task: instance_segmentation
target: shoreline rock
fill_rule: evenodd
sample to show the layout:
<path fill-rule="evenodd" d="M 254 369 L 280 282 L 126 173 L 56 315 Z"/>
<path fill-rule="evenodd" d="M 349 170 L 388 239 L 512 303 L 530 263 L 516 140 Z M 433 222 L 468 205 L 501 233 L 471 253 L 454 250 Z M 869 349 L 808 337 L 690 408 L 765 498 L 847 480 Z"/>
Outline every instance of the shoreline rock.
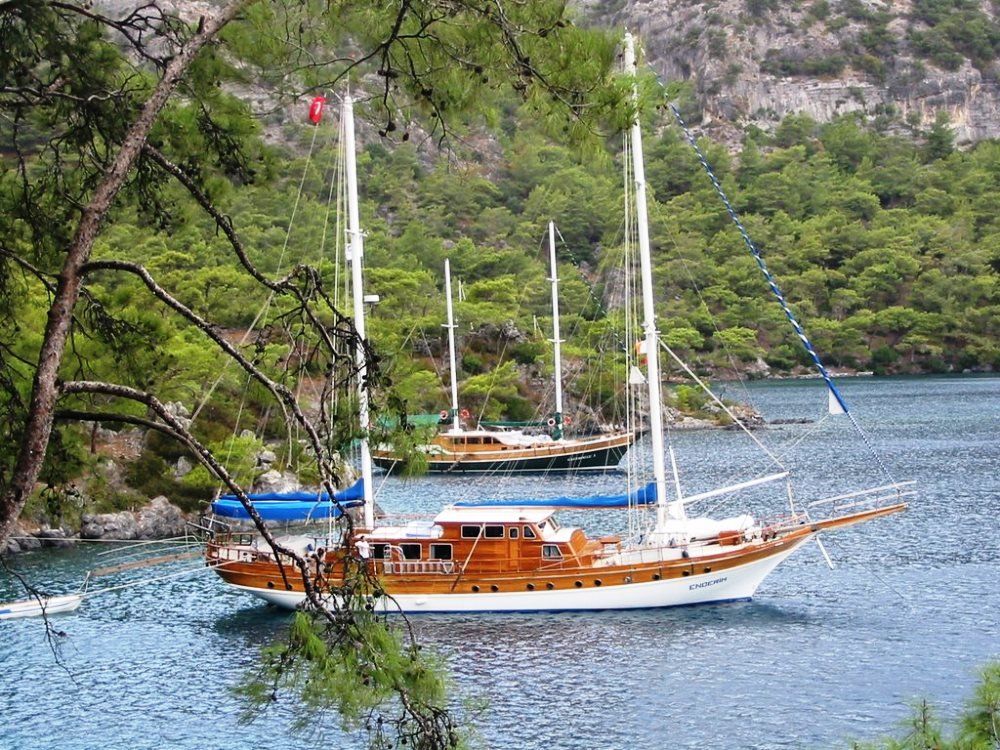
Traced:
<path fill-rule="evenodd" d="M 179 508 L 171 504 L 167 498 L 161 495 L 152 499 L 149 503 L 136 511 L 121 511 L 116 513 L 98 514 L 83 514 L 80 532 L 80 538 L 91 540 L 142 540 L 159 539 L 181 536 L 185 533 L 188 518 Z"/>

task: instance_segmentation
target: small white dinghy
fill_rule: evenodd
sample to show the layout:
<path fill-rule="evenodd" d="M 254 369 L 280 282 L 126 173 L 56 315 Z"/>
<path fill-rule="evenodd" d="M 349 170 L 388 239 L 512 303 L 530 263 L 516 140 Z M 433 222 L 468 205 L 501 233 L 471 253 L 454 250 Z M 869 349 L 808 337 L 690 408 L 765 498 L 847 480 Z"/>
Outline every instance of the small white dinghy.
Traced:
<path fill-rule="evenodd" d="M 74 611 L 79 607 L 83 599 L 83 593 L 47 597 L 38 597 L 10 602 L 0 603 L 0 620 L 34 616 L 49 615 Z"/>

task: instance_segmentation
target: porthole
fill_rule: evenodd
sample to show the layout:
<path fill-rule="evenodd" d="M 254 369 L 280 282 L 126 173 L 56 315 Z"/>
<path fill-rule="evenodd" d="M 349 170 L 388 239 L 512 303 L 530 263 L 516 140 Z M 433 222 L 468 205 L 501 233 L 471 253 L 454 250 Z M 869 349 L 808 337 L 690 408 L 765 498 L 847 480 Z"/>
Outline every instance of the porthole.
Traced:
<path fill-rule="evenodd" d="M 574 582 L 575 587 L 579 588 L 583 586 L 583 582 L 578 580 Z"/>
<path fill-rule="evenodd" d="M 473 585 L 470 589 L 474 592 L 478 592 L 480 591 L 480 587 L 477 585 Z"/>
<path fill-rule="evenodd" d="M 659 573 L 655 573 L 652 577 L 652 580 L 657 581 L 661 579 L 661 575 Z"/>
<path fill-rule="evenodd" d="M 623 582 L 627 584 L 632 582 L 632 580 L 633 580 L 631 576 L 626 576 L 625 578 L 624 576 Z"/>
<path fill-rule="evenodd" d="M 682 570 L 682 576 L 690 576 L 691 574 L 692 573 L 688 570 L 684 570 L 683 572 Z"/>
<path fill-rule="evenodd" d="M 710 567 L 705 567 L 704 569 L 704 573 L 710 573 L 712 570 L 712 568 Z"/>
<path fill-rule="evenodd" d="M 272 581 L 268 581 L 267 583 L 267 587 L 270 589 L 274 589 L 275 586 L 273 582 Z"/>
<path fill-rule="evenodd" d="M 554 584 L 551 582 L 547 582 L 546 584 L 546 588 L 549 590 L 551 590 L 555 588 Z"/>
<path fill-rule="evenodd" d="M 490 587 L 492 592 L 498 592 L 499 590 L 499 586 L 495 584 Z"/>
<path fill-rule="evenodd" d="M 286 590 L 292 590 L 293 588 L 292 584 L 288 583 L 287 582 L 285 586 Z"/>
<path fill-rule="evenodd" d="M 602 584 L 602 580 L 600 579 L 595 579 L 594 581 L 594 585 L 597 586 L 601 586 Z"/>
<path fill-rule="evenodd" d="M 528 589 L 527 590 L 531 591 L 535 590 L 535 584 L 531 583 L 528 583 L 526 587 Z"/>

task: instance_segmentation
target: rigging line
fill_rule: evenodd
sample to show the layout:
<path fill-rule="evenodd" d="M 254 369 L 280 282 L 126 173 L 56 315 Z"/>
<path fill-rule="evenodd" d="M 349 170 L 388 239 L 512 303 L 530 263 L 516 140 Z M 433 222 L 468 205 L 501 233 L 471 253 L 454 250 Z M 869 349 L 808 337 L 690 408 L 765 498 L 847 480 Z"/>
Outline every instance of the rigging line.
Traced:
<path fill-rule="evenodd" d="M 327 237 L 330 220 L 331 208 L 333 204 L 335 188 L 339 188 L 340 166 L 340 148 L 336 150 L 330 149 L 330 156 L 326 170 L 327 174 L 332 174 L 329 179 L 330 186 L 327 197 L 326 210 L 323 222 L 323 229 L 319 249 L 319 256 L 322 260 L 325 254 Z M 331 128 L 331 136 L 328 140 L 327 145 L 333 140 Z M 337 243 L 335 239 L 335 252 L 337 248 Z M 337 206 L 337 211 L 339 211 L 339 206 Z M 336 256 L 333 261 L 336 262 Z"/>
<path fill-rule="evenodd" d="M 860 564 L 867 572 L 901 600 L 906 606 L 908 611 L 912 612 L 913 608 L 912 601 L 904 594 L 885 579 L 879 575 L 874 565 L 871 564 L 870 553 L 867 557 L 861 560 Z M 828 538 L 827 542 L 832 540 L 832 545 L 842 552 L 847 549 L 835 536 Z M 817 539 L 822 532 L 818 532 L 816 537 Z"/>
<path fill-rule="evenodd" d="M 773 294 L 778 300 L 786 316 L 831 392 L 845 413 L 849 413 L 849 409 L 827 370 L 788 304 L 786 299 L 769 270 L 760 251 L 753 241 L 734 207 L 725 192 L 702 150 L 674 104 L 668 103 L 670 109 L 695 153 L 734 225 L 740 233 L 745 245 L 755 260 Z"/>
<path fill-rule="evenodd" d="M 707 314 L 715 332 L 722 334 L 716 317 L 709 306 L 703 295 L 699 285 L 693 274 L 686 258 L 681 255 L 678 259 L 688 278 L 701 304 L 702 308 Z M 735 375 L 742 388 L 744 398 L 755 408 L 756 407 L 749 390 L 736 362 L 736 358 L 724 337 L 719 337 L 732 371 Z"/>
<path fill-rule="evenodd" d="M 791 452 L 793 450 L 808 437 L 812 435 L 830 416 L 827 412 L 822 417 L 795 439 L 787 445 L 780 445 L 780 452 L 783 458 L 788 460 Z"/>
<path fill-rule="evenodd" d="M 235 442 L 246 400 L 247 395 L 250 385 L 251 375 L 247 373 L 247 379 L 241 397 L 241 399 L 234 425 L 233 432 L 228 443 L 227 453 L 224 465 L 228 466 L 231 459 L 233 450 L 235 446 Z"/>
<path fill-rule="evenodd" d="M 751 439 L 754 443 L 770 457 L 779 468 L 786 469 L 784 465 L 749 429 L 708 387 L 666 343 L 660 340 L 660 347 L 668 353 L 683 369 L 725 412 Z"/>
<path fill-rule="evenodd" d="M 503 345 L 498 355 L 497 364 L 492 370 L 488 388 L 484 397 L 483 405 L 478 416 L 478 421 L 482 422 L 492 391 L 496 384 L 499 374 L 500 367 L 503 363 L 506 350 L 510 342 L 509 338 L 505 336 Z M 515 321 L 520 312 L 526 298 L 529 292 L 529 285 L 525 285 L 518 299 L 512 314 L 511 322 L 516 325 Z"/>
<path fill-rule="evenodd" d="M 305 180 L 309 168 L 318 131 L 318 127 L 313 129 L 313 133 L 292 211 L 282 249 L 276 269 L 276 276 L 280 277 L 285 252 L 288 245 L 294 219 L 303 190 Z M 212 384 L 192 414 L 191 418 L 192 424 L 196 419 L 221 382 L 227 369 L 232 364 L 232 358 L 226 357 L 223 363 L 220 374 Z M 266 316 L 275 295 L 274 291 L 270 290 L 261 308 L 248 329 L 240 339 L 239 348 L 244 346 L 258 323 Z M 281 407 L 287 423 L 288 414 L 282 403 Z"/>
<path fill-rule="evenodd" d="M 200 413 L 224 378 L 227 370 L 231 365 L 233 360 L 227 356 L 222 363 L 221 371 L 216 379 L 210 386 L 200 402 L 193 411 L 191 418 L 192 423 L 196 421 Z M 244 333 L 237 346 L 242 349 L 245 346 L 257 325 L 265 314 L 272 296 L 274 292 L 270 292 L 264 306 L 262 306 L 248 328 Z"/>
<path fill-rule="evenodd" d="M 617 409 L 612 397 L 601 402 L 591 398 L 596 392 L 598 374 L 605 371 L 605 351 L 599 347 L 596 366 L 587 366 L 587 377 L 582 389 L 584 403 L 590 404 L 593 399 L 596 403 L 595 411 L 602 417 L 607 416 L 610 407 L 612 422 L 618 414 Z M 574 252 L 561 233 L 558 226 L 554 227 L 562 246 L 569 255 L 578 277 L 584 283 L 589 298 L 588 305 L 593 305 L 593 309 L 607 317 L 607 312 L 602 302 L 595 293 L 593 284 L 584 275 Z M 576 317 L 567 335 L 567 339 L 571 339 L 577 335 L 585 318 L 583 313 L 587 310 L 585 306 L 583 311 L 576 313 Z M 612 372 L 615 379 L 612 390 L 613 394 L 618 392 L 617 370 L 613 368 Z"/>
<path fill-rule="evenodd" d="M 342 119 L 337 130 L 338 147 L 336 151 L 337 160 L 335 178 L 331 183 L 331 189 L 336 184 L 334 247 L 334 289 L 333 293 L 334 307 L 340 309 L 340 290 L 341 264 L 344 264 L 344 280 L 346 285 L 348 276 L 346 268 L 346 232 L 343 226 L 344 217 L 347 212 L 346 179 L 345 180 L 346 163 L 345 132 L 346 122 Z"/>
<path fill-rule="evenodd" d="M 721 342 L 732 371 L 740 384 L 744 399 L 751 407 L 760 412 L 744 378 L 736 364 L 736 359 L 724 338 L 720 338 Z M 679 260 L 695 292 L 715 331 L 721 333 L 716 316 L 713 313 L 702 293 L 700 287 L 690 269 L 687 259 L 681 256 Z M 795 444 L 801 441 L 805 436 L 804 434 Z M 808 430 L 805 435 L 810 434 L 812 430 Z M 787 457 L 787 448 L 784 455 Z"/>
<path fill-rule="evenodd" d="M 892 474 L 884 463 L 865 432 L 852 414 L 830 375 L 791 309 L 777 283 L 771 274 L 759 250 L 753 241 L 711 167 L 705 155 L 682 117 L 678 108 L 672 103 L 667 104 L 710 180 L 715 191 L 722 201 L 730 218 L 742 237 L 745 245 L 755 260 L 773 294 L 778 300 L 789 321 L 831 393 L 857 432 L 882 471 L 891 481 L 895 481 Z"/>

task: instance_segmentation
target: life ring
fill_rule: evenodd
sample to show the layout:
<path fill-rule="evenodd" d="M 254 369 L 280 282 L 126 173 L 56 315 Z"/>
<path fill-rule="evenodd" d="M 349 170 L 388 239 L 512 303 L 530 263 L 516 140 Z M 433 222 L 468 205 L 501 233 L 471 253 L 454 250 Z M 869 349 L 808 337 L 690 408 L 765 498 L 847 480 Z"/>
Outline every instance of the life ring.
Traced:
<path fill-rule="evenodd" d="M 446 410 L 441 410 L 440 415 L 439 415 L 441 420 L 447 420 L 449 417 L 449 412 Z"/>
<path fill-rule="evenodd" d="M 566 415 L 563 419 L 563 424 L 568 426 L 572 424 L 573 422 L 572 417 Z"/>
<path fill-rule="evenodd" d="M 547 425 L 550 427 L 554 427 L 556 425 L 556 421 L 555 418 L 550 417 L 547 421 Z"/>
<path fill-rule="evenodd" d="M 467 419 L 470 417 L 470 413 L 468 409 L 463 408 L 460 412 L 460 417 L 463 419 Z"/>

